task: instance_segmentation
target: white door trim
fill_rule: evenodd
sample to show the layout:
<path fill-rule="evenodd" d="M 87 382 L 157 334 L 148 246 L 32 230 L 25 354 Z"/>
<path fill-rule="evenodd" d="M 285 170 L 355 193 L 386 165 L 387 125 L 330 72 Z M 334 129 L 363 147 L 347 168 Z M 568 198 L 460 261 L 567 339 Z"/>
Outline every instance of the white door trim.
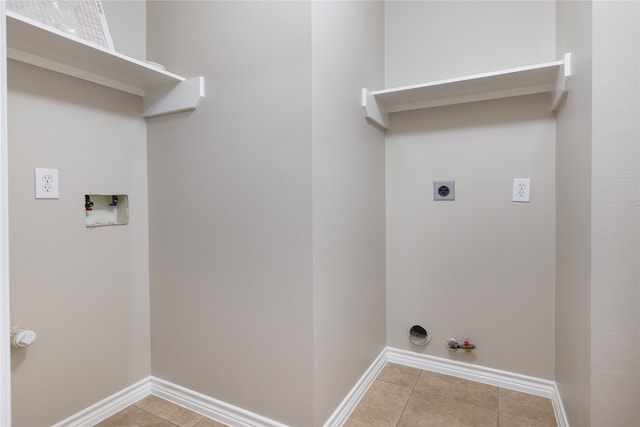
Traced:
<path fill-rule="evenodd" d="M 0 344 L 0 425 L 11 426 L 11 412 L 10 349 L 10 325 L 9 282 L 9 256 L 8 249 L 9 245 L 8 222 L 8 171 L 7 150 L 8 144 L 7 121 L 7 84 L 6 25 L 5 2 L 0 0 L 0 77 L 0 126 Z"/>

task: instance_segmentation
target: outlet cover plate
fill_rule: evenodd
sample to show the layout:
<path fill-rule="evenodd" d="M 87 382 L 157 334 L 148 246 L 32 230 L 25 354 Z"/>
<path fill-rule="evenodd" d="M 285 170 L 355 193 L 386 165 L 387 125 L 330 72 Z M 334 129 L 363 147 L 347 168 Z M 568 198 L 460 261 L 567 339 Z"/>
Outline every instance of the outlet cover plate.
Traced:
<path fill-rule="evenodd" d="M 530 202 L 531 178 L 513 178 L 513 185 L 512 202 Z"/>
<path fill-rule="evenodd" d="M 445 181 L 434 181 L 433 186 L 434 196 L 434 201 L 451 201 L 455 200 L 455 181 L 451 180 Z"/>
<path fill-rule="evenodd" d="M 59 178 L 57 169 L 53 169 L 35 168 L 35 177 L 34 181 L 35 185 L 35 199 L 59 199 Z"/>

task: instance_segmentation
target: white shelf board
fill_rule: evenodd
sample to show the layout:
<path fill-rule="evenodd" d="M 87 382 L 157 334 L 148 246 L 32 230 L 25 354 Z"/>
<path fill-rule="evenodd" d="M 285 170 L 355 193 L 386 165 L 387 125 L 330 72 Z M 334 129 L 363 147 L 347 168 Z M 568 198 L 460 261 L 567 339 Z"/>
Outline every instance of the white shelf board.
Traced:
<path fill-rule="evenodd" d="M 144 62 L 74 37 L 56 29 L 44 25 L 36 21 L 6 10 L 7 44 L 7 56 L 12 59 L 85 80 L 115 89 L 140 96 L 144 98 L 152 92 L 156 98 L 158 88 L 163 88 L 168 92 L 180 92 L 183 85 L 191 94 L 194 90 L 193 83 L 184 86 L 185 77 L 160 69 Z M 162 111 L 157 110 L 152 114 L 145 114 L 146 117 L 197 108 L 197 104 L 188 108 L 182 105 L 174 111 L 170 108 Z M 195 93 L 203 95 L 203 78 L 196 78 L 201 86 L 195 89 Z"/>
<path fill-rule="evenodd" d="M 414 85 L 374 91 L 363 89 L 362 104 L 365 110 L 366 117 L 387 130 L 389 113 L 457 104 L 516 96 L 549 92 L 553 93 L 552 110 L 556 109 L 567 91 L 566 80 L 571 74 L 571 54 L 566 54 L 563 60 L 456 78 Z"/>

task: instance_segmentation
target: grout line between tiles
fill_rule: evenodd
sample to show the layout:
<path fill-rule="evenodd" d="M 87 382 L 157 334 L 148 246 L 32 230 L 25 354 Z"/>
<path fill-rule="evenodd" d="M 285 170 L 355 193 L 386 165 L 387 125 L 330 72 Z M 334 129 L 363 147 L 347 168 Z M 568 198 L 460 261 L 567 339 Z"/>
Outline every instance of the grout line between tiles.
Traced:
<path fill-rule="evenodd" d="M 131 405 L 149 414 L 166 422 L 170 424 L 175 427 L 181 427 L 177 424 L 176 424 L 169 420 L 157 414 L 147 410 L 137 405 L 137 403 L 143 400 L 141 398 L 140 400 Z"/>
<path fill-rule="evenodd" d="M 398 419 L 395 424 L 395 427 L 397 427 L 399 423 L 399 422 L 402 417 L 415 390 L 415 388 L 421 377 L 424 371 L 425 370 L 420 370 L 420 372 L 411 388 L 411 391 L 405 403 Z"/>
<path fill-rule="evenodd" d="M 497 427 L 500 427 L 500 387 L 497 387 L 497 391 L 496 408 L 496 413 Z"/>
<path fill-rule="evenodd" d="M 398 418 L 395 423 L 395 427 L 397 427 L 399 423 L 399 422 L 403 415 L 405 411 L 410 399 L 413 392 L 413 389 L 412 391 L 407 398 Z"/>
<path fill-rule="evenodd" d="M 418 382 L 419 382 L 420 378 L 422 375 L 424 371 L 425 370 L 420 370 L 420 372 L 415 381 L 412 387 L 412 389 L 410 395 L 412 395 Z"/>

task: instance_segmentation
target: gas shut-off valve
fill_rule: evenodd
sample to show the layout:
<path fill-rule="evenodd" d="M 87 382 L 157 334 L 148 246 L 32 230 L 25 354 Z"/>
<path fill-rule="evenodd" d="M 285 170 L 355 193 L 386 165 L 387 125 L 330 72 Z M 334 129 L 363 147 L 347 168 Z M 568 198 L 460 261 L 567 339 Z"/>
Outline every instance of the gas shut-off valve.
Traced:
<path fill-rule="evenodd" d="M 463 344 L 460 344 L 455 338 L 451 338 L 447 340 L 447 346 L 450 351 L 457 351 L 458 349 L 462 349 L 466 351 L 466 352 L 470 352 L 472 350 L 476 349 L 476 345 L 470 343 L 468 339 L 464 340 Z"/>

